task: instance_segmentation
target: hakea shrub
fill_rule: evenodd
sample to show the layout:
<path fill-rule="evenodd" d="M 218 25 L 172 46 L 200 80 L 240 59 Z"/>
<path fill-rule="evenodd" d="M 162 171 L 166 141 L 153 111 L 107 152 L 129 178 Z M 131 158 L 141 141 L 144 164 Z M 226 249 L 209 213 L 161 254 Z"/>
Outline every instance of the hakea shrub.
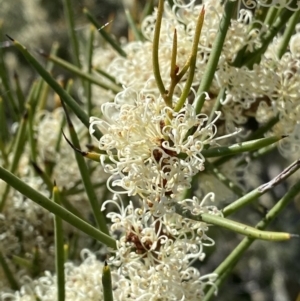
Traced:
<path fill-rule="evenodd" d="M 296 1 L 268 1 L 246 2 L 206 0 L 200 5 L 193 1 L 159 1 L 157 8 L 146 14 L 139 27 L 131 23 L 132 31 L 139 33 L 140 40 L 122 42 L 122 48 L 102 27 L 98 30 L 109 43 L 89 57 L 100 70 L 101 77 L 90 70 L 88 74 L 80 69 L 80 56 L 74 68 L 48 55 L 49 59 L 84 78 L 89 84 L 83 82 L 82 104 L 88 114 L 56 82 L 23 46 L 12 39 L 13 43 L 61 98 L 62 107 L 49 111 L 41 103 L 41 86 L 28 96 L 24 117 L 19 118 L 8 132 L 17 127 L 20 134 L 29 114 L 27 134 L 17 136 L 6 149 L 4 142 L 8 144 L 8 135 L 1 135 L 0 178 L 0 192 L 2 196 L 0 207 L 0 261 L 5 277 L 0 273 L 1 298 L 6 301 L 65 300 L 171 300 L 209 300 L 217 293 L 222 281 L 255 238 L 270 240 L 288 240 L 291 234 L 262 231 L 300 190 L 298 180 L 255 228 L 227 219 L 228 215 L 237 211 L 284 180 L 299 168 L 299 159 L 269 182 L 248 193 L 260 179 L 258 175 L 252 173 L 254 161 L 277 147 L 285 157 L 294 156 L 299 147 L 300 93 L 297 85 L 299 78 L 299 10 Z M 211 225 L 220 226 L 248 236 L 223 262 L 216 270 L 202 275 L 198 266 L 204 264 L 208 247 L 220 248 L 217 239 L 212 234 Z M 101 88 L 91 90 L 91 83 L 98 84 Z M 222 198 L 232 201 L 230 205 L 220 202 Z M 80 144 L 89 146 L 87 151 L 81 151 Z M 82 156 L 97 162 L 84 162 Z M 78 234 L 74 227 L 89 235 Z M 61 218 L 68 223 L 61 225 Z M 86 13 L 94 25 L 94 19 Z M 71 138 L 66 137 L 67 128 Z"/>

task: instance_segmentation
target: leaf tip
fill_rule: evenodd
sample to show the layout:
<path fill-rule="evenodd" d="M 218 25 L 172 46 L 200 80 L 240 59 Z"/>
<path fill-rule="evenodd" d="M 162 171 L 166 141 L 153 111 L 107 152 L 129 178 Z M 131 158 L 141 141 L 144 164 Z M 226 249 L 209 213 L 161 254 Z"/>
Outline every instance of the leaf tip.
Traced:
<path fill-rule="evenodd" d="M 6 37 L 13 42 L 15 42 L 15 41 L 12 37 L 7 34 L 6 33 Z"/>

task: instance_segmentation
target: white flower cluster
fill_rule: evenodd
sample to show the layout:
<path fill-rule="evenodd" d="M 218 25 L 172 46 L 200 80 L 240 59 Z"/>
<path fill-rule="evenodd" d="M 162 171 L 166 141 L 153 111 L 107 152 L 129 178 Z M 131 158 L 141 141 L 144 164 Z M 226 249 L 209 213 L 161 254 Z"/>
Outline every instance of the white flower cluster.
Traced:
<path fill-rule="evenodd" d="M 111 212 L 106 215 L 112 220 L 111 233 L 122 233 L 117 236 L 117 251 L 109 260 L 109 264 L 118 268 L 118 275 L 123 275 L 124 289 L 126 295 L 139 300 L 198 300 L 203 294 L 203 288 L 214 279 L 215 275 L 200 276 L 199 271 L 191 266 L 197 260 L 202 260 L 205 256 L 202 246 L 210 246 L 215 243 L 207 236 L 208 225 L 203 222 L 197 222 L 183 217 L 175 213 L 174 202 L 196 215 L 206 212 L 212 214 L 221 215 L 216 207 L 203 205 L 206 200 L 214 201 L 214 193 L 208 193 L 201 202 L 196 198 L 180 200 L 182 192 L 191 187 L 190 183 L 193 176 L 205 169 L 205 159 L 201 153 L 206 147 L 217 144 L 218 140 L 228 136 L 217 135 L 217 124 L 222 113 L 217 111 L 213 119 L 204 113 L 196 114 L 194 105 L 189 104 L 188 98 L 180 110 L 174 109 L 181 92 L 185 78 L 179 84 L 172 99 L 173 107 L 167 106 L 163 98 L 157 90 L 149 57 L 151 54 L 152 42 L 144 44 L 134 43 L 128 46 L 133 50 L 126 59 L 118 58 L 108 68 L 110 74 L 114 74 L 119 82 L 128 87 L 116 95 L 114 102 L 102 104 L 102 119 L 91 117 L 90 131 L 92 135 L 96 126 L 103 134 L 99 141 L 99 149 L 107 153 L 100 158 L 105 171 L 111 175 L 108 181 L 108 187 L 115 195 L 116 199 L 104 203 L 102 209 L 115 204 L 120 212 Z M 193 28 L 201 7 L 197 6 L 196 10 L 188 6 L 187 13 L 192 15 L 184 17 L 191 22 L 185 29 L 179 25 L 179 21 L 174 11 L 168 10 L 166 16 L 173 16 L 163 24 L 161 32 L 162 44 L 159 49 L 163 82 L 170 83 L 170 67 L 171 42 L 170 33 L 177 27 L 180 36 L 178 50 L 178 64 L 182 67 L 189 55 L 192 43 Z M 120 195 L 139 196 L 139 204 L 134 207 L 132 202 L 124 207 Z M 155 21 L 155 16 L 151 16 L 146 19 L 143 29 L 144 35 L 149 30 L 149 39 L 152 39 L 153 30 L 151 26 Z M 199 85 L 206 59 L 198 62 L 194 85 Z M 195 100 L 195 92 L 192 87 L 190 97 Z M 208 14 L 218 15 L 211 9 Z M 208 38 L 213 39 L 216 29 Z M 215 18 L 210 18 L 211 22 L 215 22 Z"/>
<path fill-rule="evenodd" d="M 65 300 L 71 301 L 90 300 L 103 300 L 102 283 L 101 283 L 103 264 L 97 260 L 95 255 L 91 254 L 88 250 L 82 250 L 81 255 L 83 262 L 80 266 L 76 267 L 73 263 L 69 262 L 65 264 L 65 272 L 66 280 L 65 284 L 66 292 L 66 296 Z M 38 299 L 42 301 L 52 301 L 57 299 L 57 277 L 46 271 L 44 276 L 41 277 L 36 280 L 32 280 L 28 277 L 22 278 L 23 285 L 20 291 L 15 293 L 3 293 L 1 297 L 3 301 L 9 300 L 10 301 L 36 301 Z"/>
<path fill-rule="evenodd" d="M 183 190 L 189 188 L 191 177 L 200 171 L 204 171 L 204 158 L 201 153 L 205 146 L 215 144 L 220 137 L 216 138 L 217 128 L 215 124 L 220 116 L 219 112 L 214 120 L 208 123 L 208 116 L 204 114 L 196 114 L 193 105 L 186 104 L 178 113 L 171 108 L 166 106 L 162 98 L 148 94 L 138 93 L 129 88 L 116 95 L 114 103 L 106 103 L 102 105 L 103 119 L 92 117 L 90 131 L 94 132 L 94 126 L 98 126 L 103 134 L 99 142 L 99 148 L 107 153 L 110 162 L 106 164 L 107 156 L 102 156 L 102 163 L 106 172 L 111 174 L 108 183 L 112 192 L 117 193 L 113 187 L 119 186 L 130 196 L 138 195 L 145 198 L 155 206 L 164 202 L 165 197 L 173 198 L 178 196 Z"/>
<path fill-rule="evenodd" d="M 297 87 L 299 80 L 299 69 L 300 63 L 298 53 L 293 51 L 287 52 L 279 59 L 277 53 L 280 47 L 281 38 L 270 44 L 265 54 L 258 65 L 254 65 L 253 70 L 249 70 L 247 67 L 237 68 L 228 66 L 222 71 L 224 75 L 223 78 L 227 77 L 227 82 L 231 84 L 227 86 L 227 91 L 222 110 L 225 114 L 226 122 L 231 119 L 237 123 L 244 123 L 250 116 L 255 117 L 259 123 L 264 124 L 277 116 L 279 117 L 279 121 L 272 130 L 272 134 L 284 135 L 293 133 L 297 124 L 299 124 L 300 116 L 300 105 L 299 101 L 300 93 Z M 295 46 L 299 34 L 298 33 L 292 37 L 290 44 L 291 51 Z M 241 109 L 237 110 L 237 103 Z"/>
<path fill-rule="evenodd" d="M 202 112 L 208 114 L 217 97 L 220 90 L 225 89 L 225 95 L 221 101 L 222 118 L 225 124 L 226 133 L 230 133 L 238 126 L 242 126 L 253 116 L 259 124 L 265 124 L 277 115 L 280 119 L 275 128 L 268 134 L 284 135 L 291 135 L 288 145 L 280 146 L 282 153 L 287 157 L 296 151 L 291 146 L 294 142 L 299 145 L 295 132 L 300 119 L 299 114 L 299 101 L 300 94 L 297 84 L 299 80 L 299 32 L 292 36 L 286 52 L 280 59 L 278 53 L 282 39 L 279 38 L 270 43 L 265 53 L 258 64 L 254 64 L 253 68 L 241 67 L 235 67 L 233 63 L 239 50 L 244 48 L 251 53 L 261 47 L 261 41 L 259 37 L 268 31 L 269 27 L 255 20 L 250 9 L 240 9 L 237 18 L 232 20 L 224 43 L 212 84 L 208 92 L 210 100 L 205 102 Z M 196 69 L 192 87 L 197 88 L 205 71 L 224 9 L 219 1 L 207 0 L 197 6 L 193 0 L 184 6 L 180 1 L 175 1 L 172 10 L 166 1 L 160 34 L 159 53 L 160 72 L 163 81 L 167 87 L 170 82 L 170 62 L 174 29 L 176 28 L 178 37 L 177 64 L 180 71 L 190 54 L 195 26 L 200 12 L 205 6 L 205 19 L 201 33 L 197 55 Z M 146 17 L 141 26 L 141 30 L 147 41 L 129 42 L 124 48 L 127 54 L 127 58 L 116 57 L 107 68 L 109 74 L 114 76 L 117 82 L 136 91 L 143 91 L 159 98 L 159 96 L 152 70 L 151 58 L 153 34 L 157 15 L 155 11 L 154 14 Z M 270 2 L 262 1 L 257 2 L 248 1 L 243 4 L 248 8 L 254 5 L 284 7 L 290 9 L 291 1 L 285 2 L 275 0 Z M 184 76 L 175 89 L 175 95 L 180 95 L 186 79 Z"/>
<path fill-rule="evenodd" d="M 118 274 L 127 279 L 128 295 L 141 300 L 196 300 L 203 295 L 203 290 L 206 285 L 211 284 L 215 277 L 213 274 L 200 277 L 199 271 L 191 266 L 192 262 L 204 258 L 203 246 L 211 246 L 215 243 L 205 234 L 209 227 L 205 223 L 189 220 L 175 214 L 171 211 L 159 217 L 154 216 L 145 201 L 140 208 L 134 208 L 132 201 L 125 208 L 119 196 L 113 200 L 103 203 L 103 209 L 108 205 L 114 204 L 119 210 L 119 212 L 110 212 L 108 215 L 112 222 L 112 231 L 120 231 L 123 233 L 117 241 L 117 252 L 109 261 L 109 263 L 118 267 Z M 201 210 L 213 212 L 216 207 L 204 207 L 204 203 L 200 204 Z M 198 200 L 190 200 L 195 205 Z"/>
<path fill-rule="evenodd" d="M 119 212 L 110 212 L 108 216 L 112 222 L 112 231 L 123 231 L 121 237 L 117 242 L 117 252 L 107 261 L 112 268 L 114 296 L 115 300 L 192 300 L 197 301 L 204 293 L 204 288 L 208 285 L 212 285 L 216 275 L 212 274 L 202 276 L 198 270 L 190 265 L 193 261 L 204 259 L 203 246 L 211 246 L 215 243 L 205 234 L 208 229 L 207 223 L 197 222 L 177 216 L 172 212 L 159 217 L 154 217 L 149 210 L 140 208 L 134 209 L 132 202 L 125 208 L 119 196 L 114 199 L 103 203 L 103 209 L 112 204 L 118 207 Z M 71 263 L 65 263 L 66 286 L 66 300 L 103 300 L 101 279 L 103 264 L 97 260 L 95 255 L 83 249 L 82 254 L 84 261 L 78 268 Z M 42 301 L 56 300 L 57 288 L 56 277 L 47 271 L 44 276 L 34 281 L 26 277 L 23 281 L 22 290 L 13 294 L 9 293 L 2 294 L 2 300 L 19 301 L 33 300 L 37 297 Z M 215 207 L 204 207 L 204 202 L 197 204 L 200 212 L 208 212 L 215 213 Z M 196 199 L 183 201 L 182 205 L 195 207 Z"/>
<path fill-rule="evenodd" d="M 196 197 L 180 201 L 183 191 L 190 188 L 192 177 L 205 169 L 205 159 L 201 153 L 206 147 L 217 144 L 217 140 L 228 137 L 217 134 L 217 127 L 221 114 L 218 110 L 212 119 L 206 113 L 196 114 L 194 105 L 189 104 L 188 98 L 180 110 L 173 109 L 179 99 L 186 77 L 177 86 L 172 100 L 173 107 L 166 106 L 165 101 L 157 89 L 151 62 L 152 42 L 131 43 L 126 46 L 127 58 L 116 58 L 108 68 L 108 72 L 116 77 L 117 81 L 125 86 L 123 91 L 116 95 L 114 102 L 102 104 L 102 119 L 91 117 L 90 133 L 94 133 L 94 127 L 98 127 L 103 134 L 99 141 L 99 149 L 107 154 L 100 158 L 105 171 L 111 175 L 108 181 L 108 187 L 115 195 L 116 199 L 104 203 L 102 209 L 114 204 L 120 211 L 106 214 L 112 220 L 111 233 L 121 233 L 117 237 L 117 250 L 108 263 L 118 268 L 118 274 L 124 277 L 124 291 L 126 295 L 139 300 L 197 300 L 203 296 L 203 288 L 208 284 L 212 285 L 215 275 L 200 276 L 199 271 L 191 266 L 194 262 L 205 257 L 203 246 L 211 246 L 215 243 L 207 235 L 208 225 L 203 222 L 197 222 L 183 217 L 175 213 L 174 202 L 196 215 L 206 212 L 219 215 L 220 213 L 215 206 L 205 206 L 204 201 L 214 201 L 214 193 L 208 193 L 201 202 Z M 202 6 L 179 8 L 187 14 L 177 14 L 166 6 L 166 13 L 161 30 L 161 42 L 159 50 L 161 76 L 167 86 L 170 82 L 170 61 L 172 40 L 171 35 L 176 27 L 178 34 L 178 66 L 182 69 L 190 54 L 196 20 Z M 204 24 L 206 35 L 201 36 L 204 45 L 199 51 L 201 59 L 197 60 L 196 72 L 193 85 L 198 85 L 203 74 L 209 52 L 208 46 L 215 35 L 217 26 L 216 19 L 218 15 L 211 4 L 207 14 L 212 16 Z M 150 41 L 153 37 L 153 25 L 156 20 L 156 14 L 146 18 L 142 26 L 143 33 Z M 120 197 L 123 194 L 139 197 L 139 204 L 134 207 L 132 201 L 125 207 Z M 196 100 L 195 92 L 192 87 L 189 98 Z M 179 24 L 189 22 L 185 27 Z M 217 3 L 217 8 L 221 11 L 221 6 Z M 214 26 L 209 22 L 216 22 Z"/>

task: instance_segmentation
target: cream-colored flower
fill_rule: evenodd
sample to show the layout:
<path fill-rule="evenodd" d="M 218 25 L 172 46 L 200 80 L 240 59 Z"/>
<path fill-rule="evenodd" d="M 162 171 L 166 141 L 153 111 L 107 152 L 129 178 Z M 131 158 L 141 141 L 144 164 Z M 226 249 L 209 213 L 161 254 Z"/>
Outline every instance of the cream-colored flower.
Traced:
<path fill-rule="evenodd" d="M 108 183 L 109 188 L 116 193 L 114 187 L 118 186 L 125 190 L 118 193 L 128 193 L 128 195 L 138 195 L 156 203 L 165 196 L 174 197 L 190 186 L 191 177 L 200 171 L 204 171 L 204 158 L 201 153 L 205 145 L 213 145 L 221 137 L 217 137 L 217 130 L 216 123 L 221 113 L 216 111 L 217 117 L 209 123 L 206 114 L 195 114 L 194 106 L 187 104 L 178 112 L 166 106 L 162 98 L 150 94 L 138 93 L 131 89 L 127 89 L 117 95 L 115 102 L 102 105 L 102 110 L 105 120 L 91 117 L 90 133 L 94 131 L 93 127 L 97 126 L 103 134 L 99 142 L 99 148 L 107 153 L 110 163 L 105 162 L 106 155 L 102 157 L 102 164 L 106 172 L 111 174 Z"/>

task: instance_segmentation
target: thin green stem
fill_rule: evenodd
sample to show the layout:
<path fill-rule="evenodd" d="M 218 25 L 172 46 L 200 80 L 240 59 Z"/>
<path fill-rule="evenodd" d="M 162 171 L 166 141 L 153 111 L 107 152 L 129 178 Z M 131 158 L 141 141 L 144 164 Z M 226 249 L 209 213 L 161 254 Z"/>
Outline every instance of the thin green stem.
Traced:
<path fill-rule="evenodd" d="M 264 21 L 265 25 L 267 25 L 269 27 L 273 24 L 279 12 L 279 9 L 273 6 L 274 7 L 270 7 L 268 11 Z"/>
<path fill-rule="evenodd" d="M 83 188 L 72 187 L 71 189 L 65 191 L 64 194 L 66 196 L 75 195 L 81 193 L 85 191 L 85 189 Z M 93 183 L 93 187 L 94 189 L 98 188 L 103 187 L 106 185 L 106 181 L 102 182 L 94 184 Z"/>
<path fill-rule="evenodd" d="M 89 36 L 87 48 L 87 61 L 88 71 L 87 69 L 88 74 L 91 74 L 92 70 L 92 60 L 93 54 L 94 34 L 95 30 L 94 26 L 90 26 Z M 92 89 L 91 84 L 88 80 L 85 84 L 86 84 L 86 88 L 87 108 L 87 112 L 88 116 L 92 116 L 92 111 L 93 107 L 92 102 Z M 89 134 L 89 139 L 91 138 Z"/>
<path fill-rule="evenodd" d="M 8 158 L 4 144 L 4 143 L 0 138 L 0 154 L 3 161 L 3 166 L 7 168 L 9 164 Z"/>
<path fill-rule="evenodd" d="M 25 112 L 20 123 L 17 134 L 13 149 L 13 157 L 11 163 L 9 167 L 9 171 L 13 173 L 15 172 L 19 163 L 19 161 L 24 150 L 24 148 L 26 140 L 26 132 L 28 120 L 28 114 L 26 110 Z M 1 199 L 0 206 L 0 212 L 2 212 L 5 206 L 6 201 L 9 193 L 10 187 L 9 185 L 6 185 L 4 192 Z"/>
<path fill-rule="evenodd" d="M 28 113 L 26 110 L 21 120 L 18 130 L 15 143 L 13 149 L 13 157 L 10 168 L 9 170 L 13 173 L 16 171 L 20 158 L 23 152 L 26 140 L 26 134 L 28 119 Z"/>
<path fill-rule="evenodd" d="M 65 15 L 66 23 L 67 25 L 69 38 L 71 42 L 72 53 L 74 62 L 76 66 L 80 68 L 81 66 L 80 60 L 79 57 L 79 45 L 75 29 L 75 25 L 73 12 L 71 2 L 70 0 L 63 0 L 64 11 Z"/>
<path fill-rule="evenodd" d="M 257 28 L 261 28 L 262 24 L 256 21 L 259 21 L 263 23 L 265 21 L 267 14 L 270 9 L 271 8 L 266 6 L 262 6 L 258 4 L 257 5 L 255 12 L 255 16 L 254 18 L 255 22 L 251 25 L 251 29 Z M 272 2 L 269 0 L 268 3 Z"/>
<path fill-rule="evenodd" d="M 161 26 L 162 18 L 164 7 L 164 2 L 163 0 L 159 0 L 158 5 L 157 15 L 155 27 L 154 32 L 153 43 L 152 48 L 153 46 L 152 55 L 153 72 L 156 82 L 157 86 L 163 98 L 164 98 L 167 93 L 163 82 L 161 77 L 159 63 L 159 43 Z M 168 105 L 170 104 L 165 104 Z"/>
<path fill-rule="evenodd" d="M 44 81 L 43 80 L 42 88 L 39 99 L 38 104 L 38 110 L 45 110 L 46 108 L 46 104 L 48 97 L 50 89 L 50 86 Z"/>
<path fill-rule="evenodd" d="M 106 262 L 103 268 L 102 279 L 102 284 L 104 301 L 113 301 L 113 295 L 112 282 L 110 269 Z"/>
<path fill-rule="evenodd" d="M 262 185 L 243 196 L 229 205 L 225 207 L 222 211 L 225 217 L 237 211 L 241 208 L 245 206 L 270 190 L 290 176 L 300 168 L 300 160 L 297 160 L 285 169 L 278 175 L 273 179 L 267 183 Z"/>
<path fill-rule="evenodd" d="M 284 138 L 284 136 L 273 136 L 271 137 L 263 138 L 234 144 L 230 146 L 226 147 L 226 146 L 207 149 L 208 150 L 204 150 L 200 153 L 206 158 L 227 156 L 237 154 L 244 152 L 253 151 L 269 145 L 275 143 Z"/>
<path fill-rule="evenodd" d="M 198 18 L 195 31 L 192 48 L 190 59 L 189 70 L 189 74 L 186 82 L 180 97 L 176 105 L 174 110 L 175 112 L 179 112 L 184 105 L 189 94 L 194 78 L 196 63 L 198 49 L 199 45 L 199 41 L 203 24 L 204 20 L 204 16 L 205 12 L 203 7 Z"/>
<path fill-rule="evenodd" d="M 93 83 L 107 90 L 111 90 L 112 92 L 117 93 L 121 91 L 122 89 L 117 85 L 113 83 L 106 83 L 102 81 L 96 76 L 94 76 L 90 73 L 83 72 L 82 70 L 75 66 L 62 59 L 52 55 L 47 55 L 44 53 L 40 53 L 49 60 L 69 71 L 75 74 L 91 83 Z"/>
<path fill-rule="evenodd" d="M 207 124 L 210 124 L 212 121 L 214 117 L 215 113 L 215 112 L 219 110 L 221 106 L 221 100 L 224 98 L 225 94 L 225 90 L 226 90 L 225 88 L 221 88 L 218 95 L 216 100 L 215 101 L 213 108 L 212 108 L 208 119 Z"/>
<path fill-rule="evenodd" d="M 69 245 L 68 244 L 64 244 L 64 262 L 66 262 L 68 260 L 69 256 Z"/>
<path fill-rule="evenodd" d="M 78 252 L 78 245 L 79 237 L 79 233 L 76 233 L 76 231 L 70 240 L 69 250 L 68 254 L 69 252 L 69 257 L 67 257 L 71 260 L 73 260 L 75 259 Z"/>
<path fill-rule="evenodd" d="M 2 90 L 3 96 L 5 95 L 7 99 L 7 104 L 10 110 L 11 116 L 11 117 L 14 121 L 18 121 L 20 114 L 19 108 L 18 108 L 16 99 L 13 95 L 9 79 L 9 72 L 7 72 L 6 67 L 4 61 L 3 53 L 3 49 L 4 48 L 0 47 L 0 75 L 1 83 L 4 89 Z M 0 25 L 0 33 L 2 33 L 1 30 L 2 32 L 1 23 Z"/>
<path fill-rule="evenodd" d="M 153 6 L 153 4 L 154 0 L 147 0 L 142 13 L 141 16 L 141 20 L 143 20 L 147 17 L 146 16 L 150 15 L 153 11 L 154 4 Z"/>
<path fill-rule="evenodd" d="M 59 152 L 61 147 L 62 135 L 62 131 L 59 131 L 59 133 L 57 133 L 57 138 L 55 148 L 56 151 Z M 64 129 L 64 128 L 66 124 L 66 120 L 64 117 L 61 121 L 60 128 L 63 129 Z"/>
<path fill-rule="evenodd" d="M 190 64 L 190 58 L 189 58 L 184 65 L 180 71 L 179 69 L 179 72 L 176 77 L 177 82 L 179 82 L 186 73 L 188 71 Z"/>
<path fill-rule="evenodd" d="M 136 41 L 144 41 L 144 38 L 141 32 L 137 26 L 137 24 L 134 20 L 129 10 L 127 9 L 125 9 L 125 13 L 127 20 L 127 21 Z"/>
<path fill-rule="evenodd" d="M 123 57 L 125 57 L 127 56 L 125 51 L 123 50 L 119 44 L 110 34 L 106 32 L 104 28 L 106 26 L 101 26 L 86 8 L 84 8 L 83 11 L 87 18 L 97 29 L 97 30 L 106 42 L 108 42 L 112 47 L 114 49 Z"/>
<path fill-rule="evenodd" d="M 44 81 L 42 81 L 41 86 L 41 91 L 39 96 L 38 111 L 46 109 L 45 108 L 46 104 L 50 86 Z M 51 49 L 50 54 L 51 55 L 55 56 L 56 55 L 58 51 L 59 45 L 56 41 L 52 45 Z M 54 65 L 54 63 L 49 60 L 48 60 L 46 64 L 46 68 L 45 69 L 50 73 L 52 72 Z"/>
<path fill-rule="evenodd" d="M 73 206 L 71 202 L 67 199 L 65 195 L 62 195 L 61 198 L 61 202 L 64 207 L 73 214 L 75 215 L 82 220 L 86 221 L 87 222 L 85 218 L 83 217 L 81 213 L 77 208 Z"/>
<path fill-rule="evenodd" d="M 62 131 L 59 131 L 57 134 L 57 138 L 55 148 L 56 151 L 59 152 L 61 147 L 62 135 Z M 66 92 L 69 94 L 73 86 L 74 81 L 71 79 L 69 79 L 66 85 Z M 63 129 L 64 129 L 65 126 L 67 121 L 66 118 L 62 118 L 60 128 Z"/>
<path fill-rule="evenodd" d="M 0 135 L 0 139 L 4 147 L 4 143 L 6 143 L 9 139 L 10 136 L 8 128 L 7 120 L 5 112 L 5 108 L 3 99 L 0 95 L 0 129 L 1 127 Z"/>
<path fill-rule="evenodd" d="M 255 14 L 254 22 L 252 22 L 248 31 L 250 33 L 253 29 L 257 28 L 261 28 L 262 24 L 256 21 L 266 22 L 265 19 L 266 21 L 269 17 L 273 18 L 272 14 L 275 13 L 274 19 L 278 10 L 274 7 L 256 7 Z M 240 50 L 239 50 L 232 64 L 233 66 L 240 67 L 243 65 L 243 59 L 247 50 L 248 46 L 246 43 Z M 271 11 L 274 12 L 270 14 Z"/>
<path fill-rule="evenodd" d="M 261 157 L 275 149 L 277 147 L 276 144 L 272 144 L 261 148 L 256 151 L 250 153 L 247 159 L 243 158 L 238 164 L 238 166 L 243 165 L 241 164 L 246 164 L 248 159 L 250 158 L 252 159 L 256 159 Z M 248 137 L 247 136 L 247 140 L 253 140 L 261 138 L 264 134 L 265 133 L 269 130 L 279 121 L 279 117 L 274 117 L 266 124 L 253 133 Z M 233 155 L 229 156 L 224 156 L 214 161 L 214 165 L 217 167 L 227 162 L 232 158 L 233 158 Z"/>
<path fill-rule="evenodd" d="M 33 249 L 33 252 L 31 262 L 31 268 L 30 270 L 31 276 L 35 278 L 36 277 L 41 274 L 42 270 L 41 269 L 41 264 L 40 248 L 37 246 L 36 245 Z"/>
<path fill-rule="evenodd" d="M 17 97 L 19 110 L 22 115 L 23 113 L 25 108 L 24 103 L 25 105 L 25 97 L 23 92 L 21 86 L 18 74 L 17 72 L 14 72 L 14 78 L 16 94 Z"/>
<path fill-rule="evenodd" d="M 249 68 L 252 68 L 253 64 L 258 60 L 259 60 L 261 56 L 265 51 L 273 39 L 286 24 L 294 12 L 288 9 L 283 9 L 272 25 L 269 29 L 261 38 L 262 46 L 258 49 L 246 55 L 242 63 Z M 297 2 L 297 0 L 292 0 L 291 5 L 291 6 L 295 6 Z"/>
<path fill-rule="evenodd" d="M 277 147 L 276 143 L 271 145 L 267 146 L 257 150 L 258 151 L 252 152 L 250 153 L 248 158 L 244 158 L 240 160 L 237 164 L 237 166 L 241 166 L 246 164 L 250 161 L 248 160 L 256 160 L 270 153 L 276 149 Z"/>
<path fill-rule="evenodd" d="M 57 300 L 60 301 L 64 301 L 65 299 L 65 285 L 64 264 L 64 254 L 65 254 L 64 250 L 64 246 L 63 227 L 61 218 L 59 216 L 55 215 L 54 219 L 55 241 L 55 261 L 57 280 Z M 55 183 L 54 182 L 53 191 L 53 199 L 56 204 L 60 205 L 60 192 L 57 187 Z"/>
<path fill-rule="evenodd" d="M 205 222 L 213 225 L 222 227 L 237 233 L 241 234 L 250 238 L 272 241 L 280 241 L 289 240 L 292 236 L 290 233 L 280 232 L 262 231 L 256 228 L 225 218 L 220 216 L 212 215 L 208 213 L 202 213 L 198 215 L 192 214 L 189 210 L 185 209 L 180 205 L 176 203 L 175 208 L 177 213 L 182 216 L 189 219 L 197 221 Z"/>
<path fill-rule="evenodd" d="M 167 104 L 171 107 L 172 107 L 172 101 L 174 90 L 177 84 L 178 83 L 177 78 L 178 67 L 176 63 L 177 59 L 177 31 L 178 30 L 174 29 L 173 40 L 172 47 L 171 62 L 170 75 L 171 81 L 165 100 Z"/>
<path fill-rule="evenodd" d="M 170 75 L 171 79 L 176 77 L 176 75 L 178 71 L 178 67 L 176 63 L 177 59 L 177 45 L 178 41 L 177 36 L 177 32 L 176 27 L 174 30 L 172 46 L 171 61 Z"/>
<path fill-rule="evenodd" d="M 100 230 L 105 234 L 109 235 L 108 227 L 107 227 L 104 215 L 101 209 L 101 204 L 99 204 L 93 185 L 91 181 L 90 172 L 88 167 L 82 155 L 75 150 L 75 156 L 81 176 L 85 189 L 87 195 L 97 224 Z M 70 134 L 73 145 L 75 148 L 80 149 L 80 145 L 79 140 L 76 133 L 73 125 L 69 117 L 65 107 L 64 107 L 67 119 Z"/>
<path fill-rule="evenodd" d="M 231 271 L 228 268 L 223 274 L 218 276 L 218 278 L 212 283 L 214 284 L 213 288 L 211 287 L 205 295 L 205 297 L 200 301 L 208 301 L 212 298 L 217 296 L 217 291 L 214 289 L 221 287 L 221 286 L 224 281 L 229 275 Z"/>
<path fill-rule="evenodd" d="M 271 129 L 272 129 L 273 126 L 278 123 L 279 119 L 279 116 L 277 116 L 272 118 L 271 118 L 268 122 L 260 127 L 248 137 L 247 136 L 247 140 L 259 139 L 259 138 L 263 137 L 263 135 Z"/>
<path fill-rule="evenodd" d="M 241 197 L 244 193 L 244 191 L 236 184 L 229 179 L 216 167 L 211 163 L 206 160 L 205 162 L 205 166 L 211 174 L 227 187 L 230 190 L 236 195 Z"/>
<path fill-rule="evenodd" d="M 292 35 L 295 31 L 296 26 L 299 21 L 300 15 L 300 10 L 297 10 L 294 14 L 290 19 L 286 28 L 284 31 L 281 42 L 277 50 L 277 55 L 279 59 L 282 57 L 285 52 L 287 48 Z"/>
<path fill-rule="evenodd" d="M 234 12 L 237 5 L 238 1 L 226 1 L 224 11 L 214 43 L 208 61 L 207 65 L 198 90 L 197 95 L 199 98 L 196 104 L 195 110 L 197 115 L 201 112 L 205 99 L 205 93 L 207 93 L 210 87 L 213 80 L 214 76 L 218 63 L 221 53 L 226 36 L 230 23 L 231 18 Z"/>
<path fill-rule="evenodd" d="M 30 146 L 31 154 L 31 160 L 35 162 L 37 162 L 37 155 L 38 157 L 37 150 L 37 145 L 36 136 L 34 128 L 34 113 L 32 110 L 31 106 L 27 105 L 28 115 L 29 116 L 28 121 L 28 133 Z"/>
<path fill-rule="evenodd" d="M 41 85 L 42 79 L 39 80 L 41 81 L 34 81 L 30 88 L 29 92 L 26 98 L 25 104 L 26 104 L 32 108 L 32 110 L 35 110 L 35 102 L 36 98 L 39 88 Z"/>
<path fill-rule="evenodd" d="M 16 255 L 12 255 L 12 259 L 13 263 L 19 265 L 21 267 L 25 268 L 29 271 L 32 270 L 32 262 L 28 259 L 26 259 Z"/>
<path fill-rule="evenodd" d="M 34 169 L 38 176 L 40 176 L 43 181 L 46 185 L 50 193 L 52 192 L 53 188 L 53 184 L 49 176 L 37 165 L 36 161 L 33 161 L 31 162 Z"/>
<path fill-rule="evenodd" d="M 100 68 L 96 66 L 93 67 L 93 68 L 96 72 L 100 74 L 106 78 L 110 81 L 115 84 L 121 88 L 123 88 L 117 84 L 115 77 L 111 76 L 111 75 Z"/>
<path fill-rule="evenodd" d="M 67 210 L 60 206 L 54 203 L 46 197 L 40 193 L 29 186 L 10 172 L 2 167 L 0 165 L 0 178 L 10 185 L 12 187 L 21 193 L 25 196 L 44 208 L 49 211 L 58 216 L 76 228 L 106 245 L 111 248 L 116 249 L 116 241 L 112 238 L 79 218 Z"/>

